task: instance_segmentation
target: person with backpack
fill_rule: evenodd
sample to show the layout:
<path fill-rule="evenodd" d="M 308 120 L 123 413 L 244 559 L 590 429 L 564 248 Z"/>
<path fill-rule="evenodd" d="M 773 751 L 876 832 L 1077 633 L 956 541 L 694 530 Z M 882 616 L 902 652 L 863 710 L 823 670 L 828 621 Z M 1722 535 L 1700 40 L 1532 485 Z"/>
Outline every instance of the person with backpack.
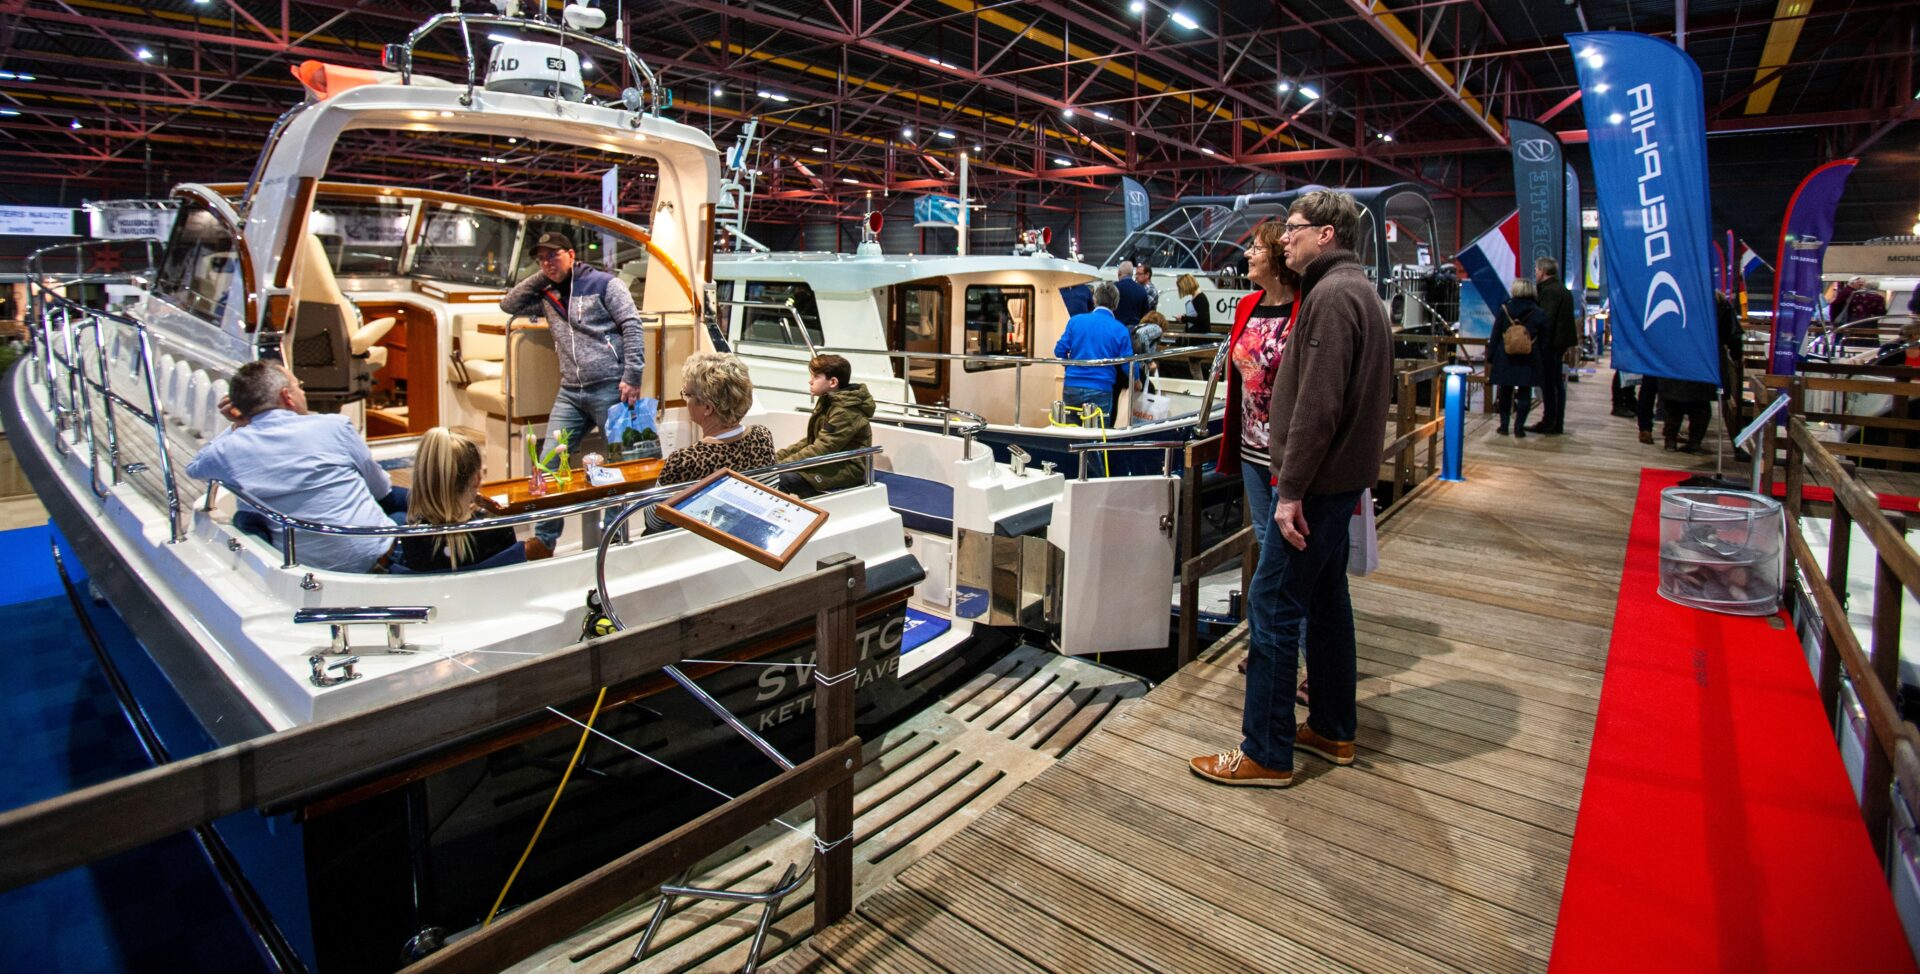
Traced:
<path fill-rule="evenodd" d="M 1547 368 L 1557 366 L 1546 340 L 1549 323 L 1547 314 L 1536 301 L 1537 291 L 1534 281 L 1521 279 L 1511 282 L 1511 299 L 1499 308 L 1489 337 L 1487 357 L 1489 380 L 1497 388 L 1498 434 L 1523 438 L 1527 435 L 1526 418 L 1532 404 L 1532 388 L 1541 382 Z"/>

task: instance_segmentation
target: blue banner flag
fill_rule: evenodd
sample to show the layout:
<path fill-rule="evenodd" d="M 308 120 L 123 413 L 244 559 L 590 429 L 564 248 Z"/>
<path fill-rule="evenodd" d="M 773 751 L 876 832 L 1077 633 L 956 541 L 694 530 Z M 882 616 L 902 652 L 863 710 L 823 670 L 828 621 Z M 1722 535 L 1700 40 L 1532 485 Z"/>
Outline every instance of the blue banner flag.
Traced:
<path fill-rule="evenodd" d="M 1710 273 L 1710 227 L 1703 96 L 1700 70 L 1688 54 L 1662 39 L 1628 32 L 1567 34 L 1576 61 L 1594 171 L 1606 281 L 1611 297 L 1615 368 L 1647 375 L 1720 384 L 1715 316 Z"/>
<path fill-rule="evenodd" d="M 1572 297 L 1576 324 L 1582 336 L 1586 335 L 1587 323 L 1586 291 L 1584 270 L 1584 232 L 1582 228 L 1580 183 L 1573 166 L 1569 163 L 1565 168 L 1566 214 L 1564 227 L 1565 255 L 1560 262 L 1561 280 L 1568 288 Z"/>
<path fill-rule="evenodd" d="M 959 223 L 960 207 L 959 201 L 956 197 L 930 195 L 916 198 L 914 202 L 915 227 L 957 227 Z"/>
<path fill-rule="evenodd" d="M 1131 177 L 1121 177 L 1126 232 L 1130 233 L 1143 227 L 1150 222 L 1150 197 L 1142 185 Z"/>
<path fill-rule="evenodd" d="M 1859 160 L 1851 158 L 1833 161 L 1817 168 L 1804 179 L 1791 198 L 1783 222 L 1774 292 L 1773 336 L 1770 344 L 1769 373 L 1790 376 L 1796 372 L 1804 336 L 1822 301 L 1822 271 L 1825 251 L 1832 236 L 1835 212 L 1849 176 Z"/>
<path fill-rule="evenodd" d="M 1536 123 L 1519 119 L 1509 119 L 1507 123 L 1510 141 L 1516 200 L 1520 215 L 1519 244 L 1517 264 L 1520 275 L 1533 279 L 1536 259 L 1545 257 L 1563 261 L 1566 211 L 1565 165 L 1561 143 L 1553 133 Z"/>

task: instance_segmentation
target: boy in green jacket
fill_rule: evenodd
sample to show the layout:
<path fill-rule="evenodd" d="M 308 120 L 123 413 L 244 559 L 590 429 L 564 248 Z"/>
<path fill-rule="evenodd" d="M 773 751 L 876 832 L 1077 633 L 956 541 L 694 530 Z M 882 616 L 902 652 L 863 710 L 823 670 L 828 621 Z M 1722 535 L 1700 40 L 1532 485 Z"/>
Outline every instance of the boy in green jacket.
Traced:
<path fill-rule="evenodd" d="M 865 387 L 851 383 L 851 364 L 839 355 L 821 354 L 809 360 L 809 391 L 817 400 L 808 427 L 806 439 L 778 450 L 776 462 L 796 461 L 869 446 L 872 442 L 870 419 L 876 409 L 874 401 Z M 808 497 L 865 483 L 865 462 L 856 459 L 781 473 L 779 488 L 795 496 Z"/>

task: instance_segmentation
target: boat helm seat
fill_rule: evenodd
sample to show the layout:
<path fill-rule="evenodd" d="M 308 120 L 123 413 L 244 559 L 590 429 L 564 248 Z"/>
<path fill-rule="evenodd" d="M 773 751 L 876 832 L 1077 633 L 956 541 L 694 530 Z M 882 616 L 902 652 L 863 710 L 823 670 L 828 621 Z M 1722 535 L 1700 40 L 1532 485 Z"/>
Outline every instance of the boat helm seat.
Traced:
<path fill-rule="evenodd" d="M 456 316 L 455 345 L 451 353 L 451 378 L 456 385 L 466 386 L 476 382 L 502 379 L 507 342 L 502 328 L 509 319 L 504 313 L 467 313 Z"/>
<path fill-rule="evenodd" d="M 498 444 L 507 451 L 502 458 L 510 471 L 526 458 L 517 445 L 524 423 L 544 423 L 560 388 L 560 370 L 551 332 L 547 327 L 520 322 L 510 325 L 505 340 L 506 365 L 500 378 L 473 381 L 464 388 L 470 406 L 486 415 L 487 442 Z"/>
<path fill-rule="evenodd" d="M 387 349 L 374 346 L 398 321 L 391 316 L 363 323 L 359 309 L 343 295 L 318 237 L 308 233 L 297 250 L 293 292 L 294 316 L 284 344 L 284 357 L 303 384 L 311 407 L 318 412 L 336 412 L 345 404 L 366 399 L 371 390 L 373 374 L 387 363 Z"/>

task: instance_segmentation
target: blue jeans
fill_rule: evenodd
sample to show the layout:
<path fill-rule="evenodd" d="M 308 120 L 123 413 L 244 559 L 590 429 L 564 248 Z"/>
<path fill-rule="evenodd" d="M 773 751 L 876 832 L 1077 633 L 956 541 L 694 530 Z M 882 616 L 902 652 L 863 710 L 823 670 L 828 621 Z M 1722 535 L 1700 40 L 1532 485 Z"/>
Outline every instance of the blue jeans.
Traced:
<path fill-rule="evenodd" d="M 1081 407 L 1094 406 L 1100 408 L 1102 415 L 1100 425 L 1112 429 L 1115 394 L 1112 388 L 1103 390 L 1079 386 L 1065 386 L 1062 392 L 1062 403 L 1068 407 Z"/>
<path fill-rule="evenodd" d="M 1264 546 L 1267 535 L 1273 524 L 1273 489 L 1271 485 L 1272 473 L 1268 465 L 1248 463 L 1243 457 L 1241 464 L 1241 472 L 1245 493 L 1247 508 L 1255 542 Z"/>
<path fill-rule="evenodd" d="M 1346 573 L 1350 519 L 1360 491 L 1306 496 L 1303 511 L 1309 530 L 1306 549 L 1296 549 L 1273 527 L 1270 544 L 1263 545 L 1249 595 L 1250 635 L 1242 750 L 1259 765 L 1276 770 L 1291 769 L 1295 734 L 1295 696 L 1300 652 L 1304 645 L 1308 679 L 1313 687 L 1308 722 L 1317 733 L 1332 741 L 1352 741 L 1357 729 L 1355 633 Z"/>
<path fill-rule="evenodd" d="M 620 399 L 619 379 L 610 379 L 577 388 L 561 387 L 550 410 L 546 435 L 551 436 L 562 430 L 568 431 L 569 452 L 575 459 L 576 468 L 582 442 L 590 431 L 604 429 L 607 413 Z M 536 523 L 534 534 L 552 550 L 563 532 L 565 519 L 552 519 Z M 546 444 L 544 438 L 538 449 L 544 451 Z"/>

